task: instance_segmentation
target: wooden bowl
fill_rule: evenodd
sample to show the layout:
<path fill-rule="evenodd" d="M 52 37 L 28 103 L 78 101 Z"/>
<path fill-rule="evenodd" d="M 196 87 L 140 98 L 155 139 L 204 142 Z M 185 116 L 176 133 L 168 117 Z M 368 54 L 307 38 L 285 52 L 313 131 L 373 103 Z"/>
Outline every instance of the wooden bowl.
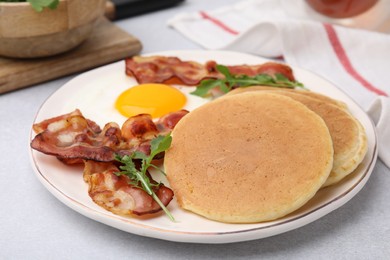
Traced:
<path fill-rule="evenodd" d="M 27 2 L 13 3 L 0 3 L 0 56 L 20 58 L 31 58 L 51 56 L 57 54 L 65 52 L 81 44 L 91 33 L 98 18 L 103 16 L 105 7 L 105 0 L 60 0 L 59 6 L 54 10 L 46 8 L 41 12 L 36 12 Z"/>

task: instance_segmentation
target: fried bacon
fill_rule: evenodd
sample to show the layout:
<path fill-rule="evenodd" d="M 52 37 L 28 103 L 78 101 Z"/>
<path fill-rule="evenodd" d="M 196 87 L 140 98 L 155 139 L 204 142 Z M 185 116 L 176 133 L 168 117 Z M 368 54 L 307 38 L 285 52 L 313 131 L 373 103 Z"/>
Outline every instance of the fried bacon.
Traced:
<path fill-rule="evenodd" d="M 30 144 L 32 148 L 46 154 L 53 155 L 65 162 L 79 162 L 79 159 L 106 162 L 113 161 L 115 154 L 123 155 L 132 153 L 137 150 L 149 155 L 150 151 L 150 141 L 154 138 L 158 136 L 160 132 L 150 116 L 145 114 L 135 116 L 128 119 L 121 128 L 115 123 L 108 123 L 102 130 L 92 121 L 84 117 L 78 109 L 70 113 L 46 120 L 33 126 L 33 129 L 38 133 Z M 167 115 L 165 119 L 160 119 L 159 124 L 172 124 L 172 122 L 164 123 L 174 117 L 176 113 L 181 115 L 188 112 L 178 111 Z"/>
<path fill-rule="evenodd" d="M 188 111 L 185 110 L 181 110 L 174 113 L 170 113 L 162 117 L 156 122 L 156 126 L 159 132 L 164 135 L 172 131 L 173 129 L 180 120 L 187 114 L 188 114 Z"/>
<path fill-rule="evenodd" d="M 219 73 L 208 71 L 206 67 L 196 62 L 190 61 L 182 61 L 175 57 L 170 57 L 156 56 L 148 57 L 134 56 L 134 57 L 126 59 L 126 74 L 130 76 L 134 76 L 139 83 L 181 83 L 185 85 L 195 85 L 199 83 L 200 79 L 206 77 L 212 73 L 216 78 Z"/>
<path fill-rule="evenodd" d="M 234 75 L 242 75 L 255 76 L 261 74 L 265 74 L 273 76 L 273 75 L 277 74 L 281 74 L 283 75 L 291 81 L 295 81 L 295 80 L 292 69 L 289 66 L 279 63 L 272 62 L 268 62 L 260 65 L 246 65 L 228 66 L 230 73 Z"/>
<path fill-rule="evenodd" d="M 129 118 L 122 126 L 121 131 L 123 134 L 123 138 L 128 141 L 135 140 L 148 140 L 154 138 L 158 133 L 157 127 L 156 126 L 152 120 L 151 116 L 147 114 L 141 114 Z"/>
<path fill-rule="evenodd" d="M 46 130 L 51 123 L 59 122 L 67 118 L 74 116 L 82 116 L 82 113 L 77 108 L 76 110 L 70 113 L 47 119 L 39 123 L 34 124 L 33 127 L 34 132 L 38 134 Z M 86 119 L 86 122 L 91 129 L 92 131 L 97 133 L 101 131 L 100 127 L 93 121 Z M 53 125 L 50 127 L 54 127 Z"/>
<path fill-rule="evenodd" d="M 31 143 L 32 148 L 46 154 L 53 155 L 64 161 L 76 159 L 90 159 L 98 161 L 112 161 L 117 148 L 121 146 L 121 133 L 118 125 L 114 123 L 108 123 L 102 130 L 93 122 L 85 118 L 78 109 L 71 113 L 50 119 L 34 125 L 32 128 L 40 130 Z"/>
<path fill-rule="evenodd" d="M 150 141 L 161 134 L 166 134 L 172 130 L 178 121 L 189 112 L 184 110 L 171 113 L 159 119 L 155 125 L 150 115 L 142 114 L 129 118 L 121 128 L 115 123 L 109 123 L 102 129 L 94 122 L 85 118 L 78 109 L 73 112 L 52 118 L 33 125 L 33 129 L 37 134 L 30 144 L 32 148 L 46 154 L 53 155 L 66 164 L 84 163 L 84 180 L 88 185 L 88 194 L 94 202 L 104 208 L 116 214 L 125 215 L 143 215 L 158 212 L 161 208 L 150 195 L 138 187 L 131 184 L 129 177 L 115 175 L 119 170 L 114 161 L 115 154 L 124 155 L 139 151 L 150 154 Z M 161 183 L 152 189 L 166 207 L 173 198 L 173 191 Z M 151 183 L 157 184 L 150 175 L 149 176 Z"/>
<path fill-rule="evenodd" d="M 224 76 L 216 70 L 217 63 L 214 61 L 208 61 L 203 65 L 199 63 L 191 61 L 183 61 L 176 57 L 153 56 L 147 57 L 136 56 L 126 59 L 126 74 L 135 77 L 138 83 L 154 83 L 177 84 L 193 86 L 199 84 L 203 79 L 216 78 L 223 78 Z M 258 65 L 243 65 L 227 66 L 232 75 L 243 75 L 254 76 L 260 74 L 276 75 L 277 73 L 282 74 L 290 80 L 294 82 L 293 70 L 288 66 L 283 64 L 271 62 Z"/>
<path fill-rule="evenodd" d="M 84 171 L 84 179 L 88 185 L 88 192 L 93 201 L 100 206 L 116 214 L 123 215 L 141 215 L 153 213 L 160 211 L 161 207 L 154 201 L 152 197 L 143 190 L 133 185 L 129 184 L 129 178 L 123 175 L 119 176 L 114 174 L 120 170 L 111 162 L 104 162 L 86 161 Z M 164 205 L 167 206 L 172 199 L 174 194 L 172 190 L 162 184 L 160 184 L 153 189 L 156 194 Z M 152 183 L 157 184 L 153 180 Z"/>

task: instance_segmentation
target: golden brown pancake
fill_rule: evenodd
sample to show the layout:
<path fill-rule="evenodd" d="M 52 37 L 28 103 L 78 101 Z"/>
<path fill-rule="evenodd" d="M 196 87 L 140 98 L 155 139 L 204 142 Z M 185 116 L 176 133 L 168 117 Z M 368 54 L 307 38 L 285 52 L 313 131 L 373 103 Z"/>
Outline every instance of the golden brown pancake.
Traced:
<path fill-rule="evenodd" d="M 291 92 L 301 94 L 310 97 L 315 98 L 324 102 L 333 104 L 343 109 L 347 109 L 347 105 L 343 102 L 329 97 L 325 95 L 315 92 L 303 89 L 299 89 L 281 88 L 266 86 L 252 86 L 248 87 L 242 88 L 237 88 L 230 92 L 225 95 L 235 94 L 233 93 L 239 93 L 256 90 L 267 90 L 278 91 Z"/>
<path fill-rule="evenodd" d="M 173 141 L 170 149 L 166 152 L 164 164 L 168 179 L 179 204 L 183 208 L 213 220 L 232 223 L 251 223 L 277 219 L 299 208 L 312 198 L 328 177 L 333 164 L 333 145 L 328 129 L 321 117 L 302 104 L 288 97 L 271 93 L 262 93 L 261 91 L 223 97 L 206 104 L 189 113 L 177 124 L 172 133 Z"/>
<path fill-rule="evenodd" d="M 329 129 L 332 139 L 334 147 L 334 163 L 332 171 L 324 186 L 328 186 L 336 183 L 345 177 L 356 169 L 363 159 L 367 150 L 367 144 L 365 131 L 361 124 L 344 108 L 339 107 L 335 100 L 317 93 L 310 95 L 306 94 L 315 92 L 303 91 L 285 91 L 273 88 L 273 90 L 269 89 L 248 87 L 233 90 L 227 95 L 230 95 L 258 90 L 275 93 L 287 96 L 302 103 L 322 117 Z"/>

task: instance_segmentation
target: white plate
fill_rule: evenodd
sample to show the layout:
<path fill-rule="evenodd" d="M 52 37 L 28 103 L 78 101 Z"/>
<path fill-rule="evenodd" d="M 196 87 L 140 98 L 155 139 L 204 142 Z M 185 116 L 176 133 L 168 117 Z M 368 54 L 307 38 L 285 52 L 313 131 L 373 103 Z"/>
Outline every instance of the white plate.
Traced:
<path fill-rule="evenodd" d="M 305 225 L 325 215 L 343 205 L 358 193 L 365 184 L 371 173 L 377 157 L 377 140 L 373 124 L 364 111 L 345 94 L 329 82 L 310 72 L 297 68 L 293 68 L 296 78 L 303 83 L 310 89 L 327 95 L 345 102 L 354 116 L 362 123 L 366 130 L 368 139 L 368 152 L 362 163 L 356 171 L 339 184 L 321 190 L 306 205 L 295 212 L 283 218 L 273 221 L 255 224 L 227 224 L 211 221 L 180 209 L 174 199 L 168 207 L 178 222 L 171 222 L 163 213 L 153 218 L 140 219 L 123 217 L 113 214 L 98 206 L 89 198 L 86 185 L 82 179 L 82 167 L 72 167 L 64 165 L 55 158 L 30 149 L 30 154 L 33 167 L 40 181 L 52 194 L 69 207 L 90 218 L 103 223 L 128 232 L 144 236 L 179 242 L 212 243 L 225 243 L 258 239 L 282 233 Z M 93 92 L 92 88 L 102 91 L 104 97 L 104 90 L 118 87 L 118 94 L 125 88 L 135 84 L 134 79 L 126 76 L 124 62 L 123 61 L 92 70 L 74 78 L 49 97 L 39 110 L 35 119 L 35 123 L 71 110 L 68 104 L 74 102 L 76 96 L 80 96 L 87 101 L 88 92 Z M 211 59 L 223 64 L 257 64 L 266 62 L 268 60 L 245 54 L 220 51 L 171 51 L 157 54 L 176 56 L 183 59 L 204 62 Z M 91 114 L 84 114 L 92 120 L 98 118 L 107 122 L 114 120 L 111 118 L 100 118 L 99 115 L 104 115 L 104 109 L 112 109 L 103 107 L 93 107 Z M 32 139 L 34 134 L 30 133 Z"/>

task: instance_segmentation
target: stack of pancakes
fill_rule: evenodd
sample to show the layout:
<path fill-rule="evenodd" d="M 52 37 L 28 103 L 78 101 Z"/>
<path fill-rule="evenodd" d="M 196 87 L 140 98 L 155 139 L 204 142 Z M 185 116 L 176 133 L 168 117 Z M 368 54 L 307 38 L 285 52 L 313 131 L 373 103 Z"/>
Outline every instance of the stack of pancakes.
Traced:
<path fill-rule="evenodd" d="M 196 109 L 183 118 L 176 126 L 172 133 L 173 141 L 170 149 L 166 152 L 164 165 L 170 185 L 174 191 L 179 205 L 183 208 L 213 220 L 232 223 L 249 223 L 267 221 L 283 217 L 305 204 L 322 187 L 335 184 L 353 171 L 362 161 L 367 149 L 366 136 L 363 127 L 348 111 L 345 104 L 314 92 L 294 90 L 282 90 L 264 87 L 249 87 L 235 90 L 226 95 Z"/>

